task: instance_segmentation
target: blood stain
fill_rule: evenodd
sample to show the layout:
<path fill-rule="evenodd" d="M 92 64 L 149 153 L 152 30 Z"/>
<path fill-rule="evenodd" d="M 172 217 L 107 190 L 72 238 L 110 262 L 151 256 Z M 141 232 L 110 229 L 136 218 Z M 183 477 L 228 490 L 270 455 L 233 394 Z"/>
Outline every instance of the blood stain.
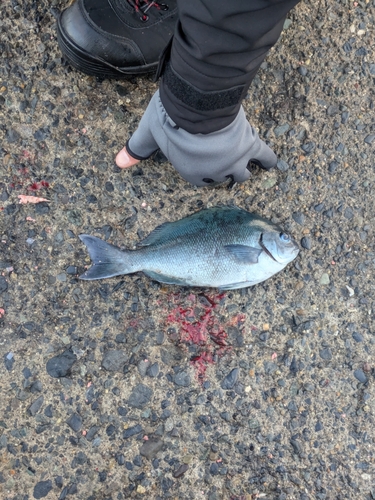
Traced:
<path fill-rule="evenodd" d="M 190 303 L 188 307 L 177 306 L 169 313 L 166 319 L 168 326 L 172 324 L 177 325 L 178 333 L 169 338 L 173 341 L 176 340 L 187 345 L 194 345 L 198 346 L 198 354 L 194 355 L 190 360 L 196 371 L 199 381 L 203 383 L 205 375 L 208 365 L 216 362 L 218 358 L 231 349 L 227 342 L 227 338 L 226 327 L 235 325 L 240 326 L 245 320 L 245 315 L 241 314 L 235 315 L 222 325 L 219 320 L 215 312 L 220 306 L 225 294 L 218 294 L 210 297 L 203 294 L 197 296 L 190 294 L 186 299 Z M 180 296 L 176 295 L 169 296 L 170 302 L 178 303 L 180 300 Z"/>

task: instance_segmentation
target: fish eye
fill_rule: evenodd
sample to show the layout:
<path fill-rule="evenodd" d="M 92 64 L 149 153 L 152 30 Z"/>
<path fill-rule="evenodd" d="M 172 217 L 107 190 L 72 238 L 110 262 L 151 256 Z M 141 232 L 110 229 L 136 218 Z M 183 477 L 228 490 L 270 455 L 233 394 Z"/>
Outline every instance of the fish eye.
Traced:
<path fill-rule="evenodd" d="M 289 234 L 284 233 L 280 233 L 279 237 L 282 242 L 288 243 L 291 239 Z"/>

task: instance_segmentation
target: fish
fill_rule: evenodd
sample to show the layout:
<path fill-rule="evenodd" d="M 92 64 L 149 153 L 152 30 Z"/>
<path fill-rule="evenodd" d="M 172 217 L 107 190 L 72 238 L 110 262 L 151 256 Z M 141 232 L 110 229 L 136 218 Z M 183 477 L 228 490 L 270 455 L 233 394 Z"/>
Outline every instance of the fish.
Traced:
<path fill-rule="evenodd" d="M 83 234 L 78 236 L 86 246 L 92 261 L 92 266 L 79 277 L 83 280 L 94 280 L 129 274 L 141 271 L 153 280 L 170 285 L 217 288 L 221 291 L 248 287 L 264 281 L 280 271 L 296 258 L 299 252 L 298 244 L 277 225 L 259 215 L 234 206 L 218 206 L 202 210 L 179 220 L 165 223 L 155 228 L 146 238 L 139 242 L 136 249 L 123 250 L 94 236 Z"/>

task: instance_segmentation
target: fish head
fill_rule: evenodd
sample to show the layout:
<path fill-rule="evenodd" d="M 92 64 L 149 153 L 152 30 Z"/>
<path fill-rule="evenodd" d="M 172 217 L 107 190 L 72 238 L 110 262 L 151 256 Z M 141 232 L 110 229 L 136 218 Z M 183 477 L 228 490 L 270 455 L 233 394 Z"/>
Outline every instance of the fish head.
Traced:
<path fill-rule="evenodd" d="M 299 248 L 297 244 L 290 235 L 281 231 L 266 231 L 262 233 L 260 242 L 261 246 L 266 253 L 274 260 L 280 264 L 285 265 L 295 259 L 299 252 Z"/>

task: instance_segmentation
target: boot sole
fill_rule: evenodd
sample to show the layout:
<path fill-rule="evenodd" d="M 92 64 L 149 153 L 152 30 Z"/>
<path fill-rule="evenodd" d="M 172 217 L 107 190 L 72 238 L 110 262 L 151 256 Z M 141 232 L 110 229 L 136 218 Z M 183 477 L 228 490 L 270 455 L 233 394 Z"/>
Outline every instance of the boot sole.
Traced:
<path fill-rule="evenodd" d="M 60 49 L 64 56 L 71 66 L 83 73 L 103 79 L 125 79 L 133 76 L 150 74 L 155 73 L 158 65 L 158 62 L 147 65 L 141 66 L 120 68 L 112 65 L 106 61 L 99 58 L 96 58 L 76 45 L 65 35 L 61 25 L 61 17 L 59 16 L 57 24 L 57 38 Z"/>

